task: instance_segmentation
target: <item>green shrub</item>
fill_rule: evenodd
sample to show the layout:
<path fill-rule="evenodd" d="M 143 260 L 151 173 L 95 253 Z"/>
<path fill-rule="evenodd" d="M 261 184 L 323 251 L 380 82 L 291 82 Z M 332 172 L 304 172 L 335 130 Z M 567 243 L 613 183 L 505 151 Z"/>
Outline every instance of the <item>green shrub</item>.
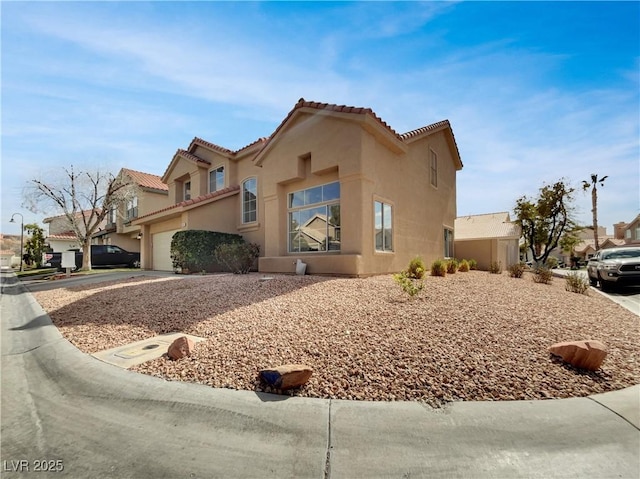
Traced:
<path fill-rule="evenodd" d="M 244 242 L 242 236 L 234 234 L 216 232 L 200 230 L 187 230 L 176 232 L 172 238 L 170 251 L 173 267 L 177 269 L 187 269 L 191 271 L 216 271 L 220 269 L 220 265 L 216 261 L 214 255 L 215 248 L 219 245 L 225 243 Z"/>
<path fill-rule="evenodd" d="M 545 265 L 548 269 L 552 269 L 557 267 L 559 263 L 557 258 L 552 256 L 551 256 L 547 258 Z"/>
<path fill-rule="evenodd" d="M 463 259 L 464 260 L 461 260 L 458 267 L 458 271 L 461 272 L 468 272 L 470 268 L 469 262 L 467 260 Z"/>
<path fill-rule="evenodd" d="M 502 267 L 501 263 L 497 261 L 494 261 L 490 263 L 489 268 L 489 272 L 492 274 L 501 274 L 502 272 Z"/>
<path fill-rule="evenodd" d="M 418 256 L 410 261 L 408 268 L 406 271 L 408 277 L 414 279 L 422 279 L 425 273 L 426 267 L 421 257 Z"/>
<path fill-rule="evenodd" d="M 457 260 L 452 258 L 452 259 L 447 260 L 446 265 L 448 275 L 449 274 L 454 274 L 457 272 L 459 264 Z"/>
<path fill-rule="evenodd" d="M 245 274 L 249 273 L 260 253 L 260 246 L 255 243 L 244 243 L 225 243 L 217 246 L 214 252 L 214 256 L 218 262 L 226 267 L 230 271 L 236 274 Z"/>
<path fill-rule="evenodd" d="M 404 292 L 412 298 L 416 296 L 424 287 L 424 283 L 421 279 L 417 279 L 410 277 L 408 271 L 403 271 L 393 276 L 394 280 L 400 285 Z"/>
<path fill-rule="evenodd" d="M 470 270 L 477 270 L 477 261 L 474 259 L 469 259 L 468 261 Z"/>
<path fill-rule="evenodd" d="M 510 277 L 515 278 L 522 278 L 522 277 L 524 273 L 527 268 L 526 264 L 522 262 L 521 262 L 510 265 L 508 268 L 509 273 Z"/>
<path fill-rule="evenodd" d="M 544 266 L 538 266 L 534 271 L 533 280 L 537 283 L 550 284 L 552 280 L 553 275 L 552 271 L 548 268 Z"/>
<path fill-rule="evenodd" d="M 565 290 L 580 294 L 588 294 L 587 292 L 589 288 L 589 280 L 582 275 L 576 272 L 571 272 L 565 276 Z"/>
<path fill-rule="evenodd" d="M 445 261 L 439 259 L 432 262 L 431 267 L 431 275 L 434 276 L 439 276 L 443 277 L 446 276 L 447 269 L 447 265 Z"/>

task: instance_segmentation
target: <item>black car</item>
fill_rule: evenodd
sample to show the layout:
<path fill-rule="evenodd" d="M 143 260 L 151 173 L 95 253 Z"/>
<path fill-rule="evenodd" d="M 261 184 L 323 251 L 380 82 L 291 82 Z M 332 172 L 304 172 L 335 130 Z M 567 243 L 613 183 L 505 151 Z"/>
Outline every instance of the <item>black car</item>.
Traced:
<path fill-rule="evenodd" d="M 594 287 L 598 282 L 602 290 L 606 291 L 614 289 L 617 285 L 640 285 L 640 246 L 623 246 L 619 247 L 609 248 L 598 251 L 589 261 L 587 267 L 590 284 Z"/>

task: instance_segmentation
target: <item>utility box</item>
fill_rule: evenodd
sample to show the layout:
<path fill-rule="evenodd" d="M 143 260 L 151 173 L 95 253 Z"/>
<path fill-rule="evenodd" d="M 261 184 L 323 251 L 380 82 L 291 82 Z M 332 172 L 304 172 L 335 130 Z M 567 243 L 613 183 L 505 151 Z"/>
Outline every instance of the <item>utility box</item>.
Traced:
<path fill-rule="evenodd" d="M 62 252 L 61 263 L 61 267 L 64 268 L 69 269 L 74 269 L 76 268 L 75 257 L 76 253 L 73 251 L 65 251 L 67 252 Z"/>

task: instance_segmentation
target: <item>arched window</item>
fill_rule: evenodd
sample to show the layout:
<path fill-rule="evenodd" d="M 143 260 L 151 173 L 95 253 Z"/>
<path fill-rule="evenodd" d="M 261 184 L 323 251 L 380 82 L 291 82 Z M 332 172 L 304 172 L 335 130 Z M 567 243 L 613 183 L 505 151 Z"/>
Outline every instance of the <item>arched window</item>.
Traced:
<path fill-rule="evenodd" d="M 246 223 L 257 222 L 257 178 L 249 178 L 242 183 L 242 222 Z"/>

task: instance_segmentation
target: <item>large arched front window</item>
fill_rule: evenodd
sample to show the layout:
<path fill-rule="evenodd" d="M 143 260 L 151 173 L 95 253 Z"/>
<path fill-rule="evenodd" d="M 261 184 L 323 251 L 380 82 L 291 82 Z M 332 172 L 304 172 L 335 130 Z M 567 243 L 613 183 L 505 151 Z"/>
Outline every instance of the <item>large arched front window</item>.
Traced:
<path fill-rule="evenodd" d="M 249 178 L 242 183 L 242 222 L 246 223 L 257 222 L 257 178 Z"/>

